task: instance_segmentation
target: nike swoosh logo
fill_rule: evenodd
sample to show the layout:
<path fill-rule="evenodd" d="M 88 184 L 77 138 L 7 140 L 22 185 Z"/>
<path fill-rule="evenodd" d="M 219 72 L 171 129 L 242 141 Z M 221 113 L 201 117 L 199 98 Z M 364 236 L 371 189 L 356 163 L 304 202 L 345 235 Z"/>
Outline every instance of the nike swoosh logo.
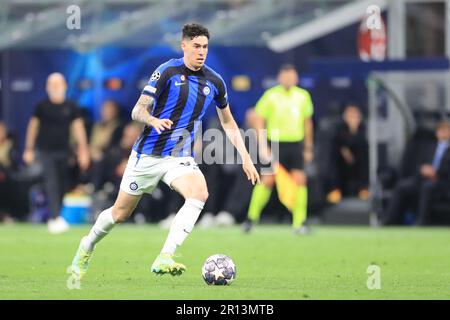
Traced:
<path fill-rule="evenodd" d="M 178 82 L 175 82 L 175 86 L 180 86 L 186 84 L 185 82 L 180 82 L 182 83 Z"/>
<path fill-rule="evenodd" d="M 190 234 L 190 232 L 189 232 L 185 229 L 182 230 L 188 234 Z"/>

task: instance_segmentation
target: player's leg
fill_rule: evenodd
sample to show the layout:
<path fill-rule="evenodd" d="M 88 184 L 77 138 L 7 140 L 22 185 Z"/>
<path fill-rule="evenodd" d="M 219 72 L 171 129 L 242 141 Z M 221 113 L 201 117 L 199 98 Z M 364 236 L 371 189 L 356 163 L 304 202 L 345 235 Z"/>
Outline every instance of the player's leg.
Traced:
<path fill-rule="evenodd" d="M 294 229 L 300 231 L 300 228 L 303 226 L 307 216 L 307 207 L 308 203 L 307 202 L 308 198 L 307 189 L 307 178 L 305 173 L 303 170 L 293 169 L 290 172 L 298 187 L 297 188 L 295 202 L 293 210 L 293 220 L 292 225 Z"/>
<path fill-rule="evenodd" d="M 272 189 L 275 183 L 275 175 L 261 175 L 261 183 L 256 185 L 253 189 L 250 201 L 248 212 L 248 221 L 244 225 L 244 230 L 248 232 L 250 230 L 252 223 L 258 222 L 260 218 L 262 211 L 267 204 L 270 199 Z"/>
<path fill-rule="evenodd" d="M 180 275 L 186 268 L 184 265 L 174 262 L 172 258 L 177 248 L 182 245 L 185 240 L 192 231 L 208 197 L 207 185 L 204 177 L 201 171 L 197 170 L 185 174 L 169 182 L 170 187 L 182 195 L 185 200 L 184 204 L 177 213 L 170 228 L 169 233 L 159 256 L 157 257 L 152 266 L 152 272 L 159 274 L 170 273 L 174 275 Z M 167 179 L 162 180 L 167 183 Z"/>
<path fill-rule="evenodd" d="M 87 240 L 88 250 L 92 250 L 97 243 L 109 233 L 109 232 L 116 224 L 121 223 L 126 221 L 132 213 L 136 207 L 142 195 L 132 195 L 120 190 L 117 198 L 113 206 L 101 212 L 96 221 L 94 225 L 87 236 Z"/>
<path fill-rule="evenodd" d="M 113 206 L 101 212 L 87 236 L 83 237 L 81 241 L 77 252 L 72 263 L 72 272 L 81 278 L 87 271 L 92 254 L 96 244 L 110 232 L 116 224 L 126 221 L 133 211 L 141 198 L 141 195 L 132 195 L 120 190 L 117 199 Z"/>

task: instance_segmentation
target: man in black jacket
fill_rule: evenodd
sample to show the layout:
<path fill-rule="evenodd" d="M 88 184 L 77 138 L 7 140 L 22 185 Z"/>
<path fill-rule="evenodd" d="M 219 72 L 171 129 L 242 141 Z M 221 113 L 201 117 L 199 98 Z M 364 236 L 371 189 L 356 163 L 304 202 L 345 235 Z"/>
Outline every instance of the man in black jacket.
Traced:
<path fill-rule="evenodd" d="M 416 205 L 417 217 L 416 224 L 421 225 L 427 224 L 430 214 L 430 206 L 434 198 L 446 192 L 450 187 L 450 122 L 446 121 L 442 121 L 437 125 L 436 134 L 437 141 L 424 148 L 423 152 L 417 155 L 420 160 L 420 164 L 413 175 L 399 181 L 396 186 L 385 217 L 381 222 L 385 225 L 400 223 L 404 212 L 408 204 Z M 412 200 L 417 199 L 417 204 Z"/>

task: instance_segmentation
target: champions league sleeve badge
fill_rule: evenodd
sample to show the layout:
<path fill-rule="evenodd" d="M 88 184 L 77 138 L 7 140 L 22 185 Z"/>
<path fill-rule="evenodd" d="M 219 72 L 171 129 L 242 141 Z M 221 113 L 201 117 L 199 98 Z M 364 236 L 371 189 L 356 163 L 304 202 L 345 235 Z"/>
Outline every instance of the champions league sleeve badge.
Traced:
<path fill-rule="evenodd" d="M 161 74 L 157 69 L 156 72 L 155 70 L 151 76 L 150 81 L 156 81 L 160 79 Z"/>

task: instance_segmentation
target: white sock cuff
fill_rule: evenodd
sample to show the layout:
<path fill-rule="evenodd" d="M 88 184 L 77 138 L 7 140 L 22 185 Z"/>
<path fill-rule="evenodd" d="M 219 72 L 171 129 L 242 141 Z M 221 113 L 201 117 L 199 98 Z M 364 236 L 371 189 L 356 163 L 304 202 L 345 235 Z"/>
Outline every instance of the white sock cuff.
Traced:
<path fill-rule="evenodd" d="M 106 233 L 107 233 L 112 229 L 115 224 L 114 217 L 113 219 L 112 212 L 112 208 L 108 208 L 101 213 L 97 219 L 97 221 L 95 225 L 99 231 Z"/>
<path fill-rule="evenodd" d="M 185 204 L 188 204 L 193 206 L 201 210 L 204 208 L 205 202 L 202 201 L 194 198 L 188 198 L 185 200 Z"/>

